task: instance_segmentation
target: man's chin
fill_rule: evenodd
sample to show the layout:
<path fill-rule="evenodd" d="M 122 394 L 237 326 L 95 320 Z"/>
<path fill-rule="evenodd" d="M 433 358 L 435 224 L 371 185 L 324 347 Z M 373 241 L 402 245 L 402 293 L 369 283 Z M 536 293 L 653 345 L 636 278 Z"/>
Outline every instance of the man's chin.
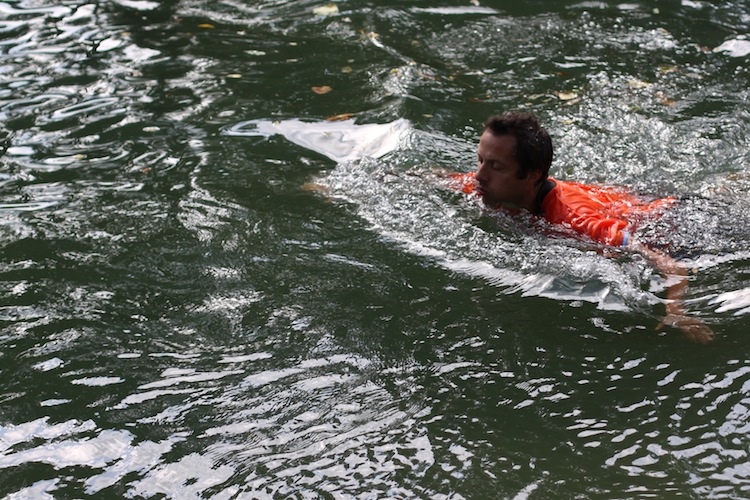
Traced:
<path fill-rule="evenodd" d="M 480 191 L 478 189 L 478 193 L 483 203 L 487 206 L 491 208 L 494 208 L 497 204 L 486 192 Z"/>
<path fill-rule="evenodd" d="M 502 207 L 503 207 L 503 203 L 499 202 L 496 200 L 488 196 L 485 195 L 480 197 L 483 203 L 487 208 L 492 209 L 498 209 Z"/>

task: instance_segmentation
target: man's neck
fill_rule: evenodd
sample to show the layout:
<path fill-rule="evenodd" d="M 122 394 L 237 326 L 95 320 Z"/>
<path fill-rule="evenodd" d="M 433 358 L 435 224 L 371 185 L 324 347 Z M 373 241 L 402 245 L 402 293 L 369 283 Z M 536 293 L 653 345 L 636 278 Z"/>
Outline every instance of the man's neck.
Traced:
<path fill-rule="evenodd" d="M 555 181 L 553 179 L 547 178 L 539 185 L 534 202 L 534 206 L 532 212 L 536 215 L 542 215 L 542 204 L 544 199 L 547 195 L 556 185 Z"/>

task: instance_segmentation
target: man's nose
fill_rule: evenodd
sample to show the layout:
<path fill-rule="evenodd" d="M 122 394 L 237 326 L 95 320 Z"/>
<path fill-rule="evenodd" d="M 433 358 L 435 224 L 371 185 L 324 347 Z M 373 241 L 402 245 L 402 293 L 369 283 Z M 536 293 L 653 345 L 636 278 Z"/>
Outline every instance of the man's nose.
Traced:
<path fill-rule="evenodd" d="M 486 170 L 484 162 L 479 162 L 478 165 L 477 170 L 474 176 L 476 180 L 481 182 L 485 177 Z"/>

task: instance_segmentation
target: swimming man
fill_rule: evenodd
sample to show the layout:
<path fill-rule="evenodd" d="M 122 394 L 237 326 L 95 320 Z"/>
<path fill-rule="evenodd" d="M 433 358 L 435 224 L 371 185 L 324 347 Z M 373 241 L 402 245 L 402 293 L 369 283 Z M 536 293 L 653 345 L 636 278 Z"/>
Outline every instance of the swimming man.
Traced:
<path fill-rule="evenodd" d="M 454 174 L 459 189 L 480 196 L 487 207 L 531 212 L 555 224 L 561 224 L 606 245 L 627 247 L 642 254 L 654 264 L 668 281 L 666 314 L 658 329 L 668 326 L 679 328 L 688 339 L 700 343 L 710 342 L 714 337 L 714 332 L 700 320 L 686 314 L 683 299 L 687 286 L 687 269 L 668 255 L 639 242 L 630 231 L 630 218 L 663 209 L 676 202 L 672 197 L 645 203 L 623 190 L 591 186 L 558 180 L 548 177 L 553 155 L 552 139 L 533 114 L 521 112 L 511 112 L 491 117 L 487 120 L 478 148 L 478 168 L 474 174 Z"/>

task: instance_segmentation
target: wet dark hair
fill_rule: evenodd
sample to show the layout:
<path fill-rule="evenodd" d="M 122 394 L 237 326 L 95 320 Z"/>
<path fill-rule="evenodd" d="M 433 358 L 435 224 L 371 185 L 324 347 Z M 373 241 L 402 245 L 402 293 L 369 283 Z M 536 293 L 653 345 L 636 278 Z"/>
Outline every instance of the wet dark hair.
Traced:
<path fill-rule="evenodd" d="M 489 130 L 496 135 L 513 135 L 516 139 L 514 156 L 519 166 L 518 179 L 526 178 L 531 171 L 539 171 L 541 175 L 538 184 L 542 183 L 547 179 L 553 156 L 553 148 L 551 138 L 534 114 L 526 112 L 507 112 L 502 114 L 489 117 L 484 124 L 485 130 Z"/>

